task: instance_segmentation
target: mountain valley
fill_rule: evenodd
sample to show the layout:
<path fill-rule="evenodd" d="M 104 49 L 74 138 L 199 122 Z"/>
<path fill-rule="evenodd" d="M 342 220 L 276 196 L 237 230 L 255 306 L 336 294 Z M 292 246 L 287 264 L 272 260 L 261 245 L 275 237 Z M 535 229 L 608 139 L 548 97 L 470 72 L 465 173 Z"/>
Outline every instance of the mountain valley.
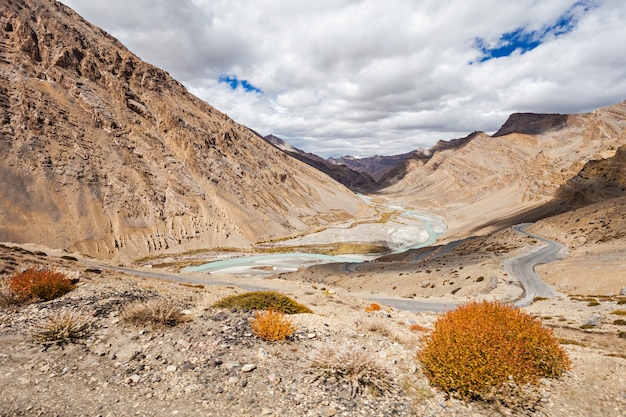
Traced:
<path fill-rule="evenodd" d="M 623 416 L 626 411 L 626 329 L 624 320 L 626 297 L 626 101 L 578 114 L 513 113 L 493 136 L 478 131 L 457 139 L 438 141 L 433 147 L 393 156 L 323 158 L 296 148 L 274 135 L 261 136 L 193 95 L 166 72 L 143 61 L 114 38 L 55 0 L 7 0 L 0 16 L 0 282 L 0 417 L 36 415 L 131 415 L 284 416 L 431 415 L 471 417 L 499 415 L 552 416 Z M 562 379 L 542 379 L 537 387 L 522 387 L 510 403 L 461 401 L 431 387 L 416 357 L 441 313 L 471 301 L 517 302 L 529 298 L 520 308 L 554 333 L 574 364 Z M 222 297 L 264 290 L 278 291 L 311 308 L 314 313 L 294 315 L 295 333 L 284 342 L 265 342 L 252 332 L 253 311 L 215 307 Z M 356 348 L 393 380 L 389 392 L 357 391 L 338 375 L 325 379 L 314 372 L 312 355 L 325 347 Z M 57 299 L 21 304 L 10 298 L 9 278 L 29 268 L 58 270 L 72 279 L 75 289 Z M 184 318 L 174 327 L 131 326 L 122 319 L 125 306 L 154 299 L 170 300 Z M 33 335 L 55 317 L 68 313 L 89 323 L 90 332 L 84 339 L 63 345 L 41 346 Z M 524 272 L 549 285 L 553 295 L 535 294 L 510 266 L 518 259 L 543 250 L 552 242 L 559 245 L 558 260 L 533 264 Z M 231 271 L 202 272 L 198 266 L 253 255 L 284 256 L 279 265 L 274 260 Z M 298 257 L 321 255 L 323 262 L 299 262 Z M 527 222 L 526 234 L 512 227 Z M 354 257 L 345 263 L 337 256 Z"/>

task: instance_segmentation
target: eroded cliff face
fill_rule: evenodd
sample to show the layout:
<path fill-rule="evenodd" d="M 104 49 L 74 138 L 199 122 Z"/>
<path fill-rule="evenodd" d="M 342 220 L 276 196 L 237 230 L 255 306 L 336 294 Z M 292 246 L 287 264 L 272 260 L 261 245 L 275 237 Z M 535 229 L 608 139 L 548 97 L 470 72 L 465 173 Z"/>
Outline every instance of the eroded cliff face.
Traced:
<path fill-rule="evenodd" d="M 326 176 L 278 151 L 250 131 L 194 96 L 164 71 L 140 60 L 109 35 L 85 21 L 67 7 L 50 0 L 7 0 L 8 5 L 0 10 L 0 225 L 0 241 L 31 242 L 73 250 L 104 258 L 131 258 L 156 252 L 227 246 L 244 247 L 259 240 L 296 233 L 357 216 L 367 210 L 356 196 Z"/>

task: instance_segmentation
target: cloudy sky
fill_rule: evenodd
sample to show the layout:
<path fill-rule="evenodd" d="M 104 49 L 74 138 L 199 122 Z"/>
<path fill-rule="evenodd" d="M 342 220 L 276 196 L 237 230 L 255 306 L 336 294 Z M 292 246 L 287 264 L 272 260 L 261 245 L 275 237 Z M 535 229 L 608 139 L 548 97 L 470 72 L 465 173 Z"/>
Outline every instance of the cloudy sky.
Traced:
<path fill-rule="evenodd" d="M 475 130 L 494 133 L 512 112 L 577 113 L 626 100 L 626 2 L 622 0 L 419 0 L 107 0 L 61 0 L 88 20 L 108 31 L 142 59 L 164 69 L 196 95 L 262 135 L 275 134 L 299 148 L 325 157 L 344 155 L 365 156 L 395 154 L 433 145 L 437 140 L 463 137 Z"/>

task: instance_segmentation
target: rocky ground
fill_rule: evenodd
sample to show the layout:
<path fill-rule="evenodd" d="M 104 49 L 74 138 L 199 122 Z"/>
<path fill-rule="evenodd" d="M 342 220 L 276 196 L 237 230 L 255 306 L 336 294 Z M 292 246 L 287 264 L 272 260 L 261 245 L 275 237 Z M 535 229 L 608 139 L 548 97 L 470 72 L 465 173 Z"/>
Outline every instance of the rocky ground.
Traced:
<path fill-rule="evenodd" d="M 298 328 L 293 338 L 281 343 L 263 341 L 254 336 L 248 323 L 252 313 L 213 308 L 213 302 L 227 295 L 242 292 L 236 285 L 220 286 L 179 283 L 146 278 L 86 266 L 80 261 L 4 247 L 0 253 L 0 270 L 5 275 L 29 266 L 57 268 L 80 280 L 75 290 L 56 300 L 0 310 L 0 416 L 38 415 L 53 416 L 164 416 L 168 415 L 247 416 L 270 415 L 293 416 L 490 416 L 496 414 L 550 416 L 623 416 L 626 412 L 626 328 L 612 323 L 621 317 L 612 313 L 624 309 L 619 296 L 590 298 L 570 297 L 535 302 L 527 311 L 535 315 L 561 339 L 574 367 L 561 380 L 543 380 L 532 395 L 521 396 L 518 410 L 477 403 L 468 403 L 449 398 L 429 386 L 414 358 L 425 332 L 412 332 L 408 327 L 415 323 L 431 329 L 436 313 L 413 313 L 386 307 L 377 312 L 365 312 L 370 302 L 354 297 L 340 288 L 273 279 L 266 283 L 283 288 L 285 293 L 313 309 L 315 313 L 292 316 Z M 382 395 L 364 387 L 353 395 L 349 383 L 324 376 L 312 367 L 312 358 L 325 346 L 363 351 L 376 365 L 375 370 L 392 383 L 390 392 Z M 174 327 L 159 328 L 132 325 L 120 319 L 120 309 L 131 302 L 161 297 L 174 301 L 189 320 Z M 33 341 L 39 325 L 60 311 L 70 310 L 92 321 L 90 336 L 66 346 L 44 346 Z"/>

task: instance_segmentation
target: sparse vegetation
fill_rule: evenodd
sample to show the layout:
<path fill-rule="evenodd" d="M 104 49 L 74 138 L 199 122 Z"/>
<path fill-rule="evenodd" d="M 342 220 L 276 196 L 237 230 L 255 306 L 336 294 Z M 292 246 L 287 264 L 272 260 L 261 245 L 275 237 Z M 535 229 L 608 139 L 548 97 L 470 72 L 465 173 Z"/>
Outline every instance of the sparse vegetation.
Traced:
<path fill-rule="evenodd" d="M 488 395 L 510 379 L 517 384 L 536 383 L 541 377 L 558 377 L 570 367 L 570 361 L 552 333 L 531 316 L 512 306 L 484 301 L 466 304 L 440 317 L 435 323 L 435 329 L 426 339 L 425 347 L 418 354 L 418 358 L 431 384 L 445 392 L 464 399 L 487 399 Z"/>
<path fill-rule="evenodd" d="M 35 327 L 32 338 L 35 342 L 46 346 L 50 346 L 55 344 L 60 345 L 74 343 L 80 339 L 86 338 L 91 334 L 92 322 L 90 318 L 74 312 L 68 311 L 61 311 Z"/>
<path fill-rule="evenodd" d="M 397 389 L 393 370 L 376 360 L 374 356 L 364 348 L 348 345 L 335 346 L 331 345 L 324 345 L 311 353 L 311 367 L 319 373 L 318 377 L 335 382 L 347 382 L 350 387 L 350 392 L 353 397 L 367 388 L 373 394 L 379 394 L 383 395 L 395 392 Z"/>
<path fill-rule="evenodd" d="M 413 332 L 427 332 L 429 329 L 421 325 L 417 324 L 413 324 L 409 326 L 409 330 Z"/>
<path fill-rule="evenodd" d="M 143 326 L 148 325 L 156 327 L 172 327 L 189 320 L 189 318 L 181 312 L 180 308 L 170 301 L 163 298 L 155 298 L 145 302 L 141 301 L 137 301 L 129 304 L 123 307 L 120 312 L 120 316 L 121 320 L 134 325 Z"/>
<path fill-rule="evenodd" d="M 296 328 L 291 319 L 290 319 L 281 311 L 268 310 L 266 311 L 255 311 L 254 316 L 250 323 L 252 331 L 261 339 L 269 341 L 279 341 L 284 340 L 289 337 L 295 332 Z"/>
<path fill-rule="evenodd" d="M 215 303 L 215 307 L 232 309 L 247 310 L 272 310 L 289 314 L 313 313 L 309 308 L 280 293 L 273 291 L 255 291 L 227 297 L 222 299 Z"/>
<path fill-rule="evenodd" d="M 16 303 L 43 301 L 51 300 L 59 297 L 71 291 L 75 288 L 75 283 L 63 273 L 47 269 L 36 269 L 30 268 L 18 273 L 15 273 L 8 278 L 8 290 Z"/>
<path fill-rule="evenodd" d="M 368 307 L 365 308 L 365 311 L 368 312 L 372 312 L 379 311 L 381 310 L 381 306 L 379 304 L 375 303 L 371 303 Z"/>
<path fill-rule="evenodd" d="M 558 342 L 562 345 L 570 345 L 585 346 L 583 343 L 576 340 L 565 338 L 557 338 Z"/>
<path fill-rule="evenodd" d="M 616 315 L 622 316 L 626 316 L 626 310 L 614 310 L 616 311 L 612 311 L 611 314 Z"/>
<path fill-rule="evenodd" d="M 613 323 L 615 325 L 619 325 L 621 326 L 626 325 L 626 320 L 622 319 L 616 319 L 618 320 L 614 320 Z"/>

